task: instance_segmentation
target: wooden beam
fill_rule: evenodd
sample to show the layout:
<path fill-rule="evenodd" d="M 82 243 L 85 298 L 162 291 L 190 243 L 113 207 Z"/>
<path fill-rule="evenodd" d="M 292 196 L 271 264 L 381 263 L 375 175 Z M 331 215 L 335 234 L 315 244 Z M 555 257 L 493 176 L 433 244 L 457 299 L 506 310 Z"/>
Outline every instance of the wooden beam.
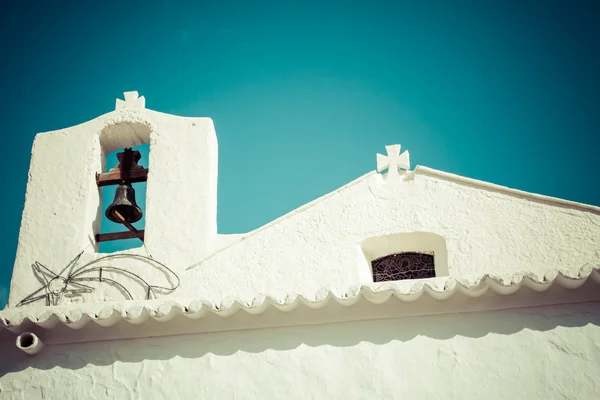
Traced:
<path fill-rule="evenodd" d="M 139 239 L 143 242 L 143 237 L 135 227 L 127 221 L 125 219 L 118 211 L 114 210 L 112 214 L 124 225 L 132 232 L 136 234 Z"/>
<path fill-rule="evenodd" d="M 144 239 L 144 230 L 139 230 L 135 232 L 129 231 L 100 234 L 96 234 L 95 237 L 97 243 L 110 241 L 135 238 L 139 239 L 143 241 Z"/>
<path fill-rule="evenodd" d="M 98 187 L 120 184 L 122 180 L 120 170 L 114 170 L 114 169 L 106 173 L 101 174 L 97 173 L 96 176 L 96 180 Z M 134 183 L 139 182 L 143 182 L 147 181 L 148 173 L 149 169 L 143 168 L 133 169 L 129 172 L 129 182 Z"/>

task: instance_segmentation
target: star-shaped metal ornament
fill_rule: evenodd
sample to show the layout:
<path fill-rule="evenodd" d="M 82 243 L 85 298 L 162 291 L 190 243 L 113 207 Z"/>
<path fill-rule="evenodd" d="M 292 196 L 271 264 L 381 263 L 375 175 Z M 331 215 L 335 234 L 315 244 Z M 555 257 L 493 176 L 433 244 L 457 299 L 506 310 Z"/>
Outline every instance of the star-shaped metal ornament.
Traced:
<path fill-rule="evenodd" d="M 71 278 L 70 273 L 65 278 L 63 275 L 66 270 L 74 266 L 79 257 L 78 257 L 57 274 L 36 260 L 32 265 L 33 273 L 43 285 L 43 286 L 20 301 L 17 306 L 25 305 L 45 298 L 47 307 L 48 305 L 59 305 L 64 296 L 71 296 L 93 292 L 95 288 L 76 282 L 77 278 Z"/>
<path fill-rule="evenodd" d="M 117 289 L 128 299 L 134 299 L 130 290 L 121 283 L 111 277 L 111 273 L 127 278 L 143 288 L 146 300 L 157 298 L 157 294 L 169 294 L 178 288 L 180 283 L 179 277 L 169 268 L 164 264 L 154 259 L 150 256 L 144 256 L 136 254 L 112 254 L 95 259 L 83 265 L 78 265 L 78 261 L 85 249 L 62 269 L 61 273 L 56 273 L 37 261 L 32 264 L 33 273 L 43 286 L 21 300 L 16 306 L 22 306 L 40 300 L 45 300 L 47 306 L 60 304 L 63 298 L 94 292 L 95 288 L 81 282 L 90 282 L 106 284 Z M 122 268 L 112 266 L 108 263 L 119 259 L 138 260 L 146 263 L 151 267 L 164 273 L 168 283 L 167 286 L 151 284 L 140 275 Z"/>

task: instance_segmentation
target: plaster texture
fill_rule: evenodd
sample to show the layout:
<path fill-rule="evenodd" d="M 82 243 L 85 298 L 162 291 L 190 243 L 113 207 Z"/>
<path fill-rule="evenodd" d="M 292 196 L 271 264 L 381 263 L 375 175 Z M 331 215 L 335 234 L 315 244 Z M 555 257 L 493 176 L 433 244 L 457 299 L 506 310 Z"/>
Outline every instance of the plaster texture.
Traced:
<path fill-rule="evenodd" d="M 518 273 L 529 272 L 542 275 L 551 269 L 563 269 L 575 272 L 587 264 L 600 264 L 600 209 L 589 206 L 556 202 L 549 198 L 529 196 L 521 192 L 458 177 L 425 168 L 418 167 L 389 188 L 381 175 L 370 173 L 340 189 L 280 218 L 266 226 L 244 236 L 242 240 L 194 265 L 183 282 L 181 291 L 216 302 L 225 297 L 234 296 L 250 301 L 258 292 L 277 297 L 293 292 L 311 295 L 323 287 L 344 288 L 373 281 L 370 263 L 374 258 L 399 251 L 434 250 L 437 276 L 449 275 L 456 277 L 480 276 L 489 273 L 508 276 Z"/>
<path fill-rule="evenodd" d="M 387 156 L 377 155 L 377 169 L 386 174 L 371 173 L 250 233 L 235 235 L 218 235 L 216 226 L 217 194 L 217 139 L 212 121 L 207 118 L 183 118 L 145 109 L 145 99 L 134 92 L 126 92 L 125 101 L 117 100 L 115 111 L 75 127 L 36 135 L 33 148 L 29 178 L 9 301 L 10 308 L 41 286 L 30 265 L 37 260 L 57 274 L 84 248 L 79 266 L 104 255 L 95 251 L 93 236 L 98 231 L 102 214 L 101 191 L 96 187 L 95 174 L 105 169 L 105 154 L 127 146 L 150 142 L 149 172 L 147 192 L 145 246 L 127 252 L 143 255 L 150 254 L 177 273 L 182 283 L 168 298 L 199 298 L 216 304 L 232 296 L 248 303 L 259 294 L 280 298 L 294 292 L 310 297 L 323 287 L 341 290 L 373 281 L 370 263 L 374 258 L 400 251 L 434 251 L 437 276 L 478 277 L 488 274 L 509 276 L 520 273 L 544 274 L 552 270 L 578 272 L 584 265 L 600 265 L 600 208 L 525 193 L 420 167 L 411 172 L 408 151 L 400 152 L 400 145 L 386 146 Z M 94 292 L 62 299 L 60 304 L 124 301 L 123 293 L 108 285 L 97 285 Z M 132 258 L 109 264 L 137 273 L 153 284 L 169 286 L 170 276 Z M 135 299 L 145 299 L 145 290 L 140 286 L 133 293 Z M 24 307 L 44 307 L 43 300 Z M 118 275 L 107 272 L 107 277 L 119 279 Z"/>
<path fill-rule="evenodd" d="M 30 265 L 36 260 L 57 273 L 85 248 L 80 264 L 105 256 L 95 251 L 94 234 L 98 233 L 103 212 L 101 192 L 96 185 L 95 176 L 96 172 L 105 172 L 105 155 L 115 150 L 146 143 L 150 144 L 149 169 L 146 206 L 145 244 L 151 255 L 181 275 L 190 263 L 207 255 L 215 249 L 217 238 L 216 216 L 217 178 L 217 140 L 212 120 L 208 118 L 194 118 L 178 117 L 145 109 L 135 94 L 128 102 L 117 103 L 118 109 L 88 122 L 69 128 L 38 134 L 34 141 L 25 202 L 9 298 L 9 308 L 40 287 Z M 74 301 L 104 301 L 124 298 L 120 292 L 106 285 L 99 285 L 96 291 Z M 143 263 L 130 260 L 123 266 L 157 284 L 165 279 L 164 275 L 150 269 Z M 127 252 L 146 255 L 146 249 L 140 247 Z"/>
<path fill-rule="evenodd" d="M 387 156 L 377 155 L 377 172 L 370 173 L 254 231 L 232 235 L 217 234 L 217 139 L 211 119 L 177 117 L 146 109 L 144 98 L 131 91 L 115 104 L 116 110 L 78 126 L 36 135 L 8 307 L 0 313 L 0 399 L 75 398 L 319 398 L 511 399 L 596 398 L 600 373 L 600 208 L 514 190 L 418 166 L 411 172 L 408 152 L 401 153 L 399 145 L 386 146 Z M 30 267 L 36 260 L 58 275 L 84 248 L 78 266 L 103 257 L 92 242 L 104 211 L 94 175 L 105 170 L 105 155 L 115 150 L 149 142 L 150 152 L 146 207 L 145 246 L 126 253 L 152 256 L 175 271 L 182 283 L 173 293 L 148 301 L 143 290 L 132 290 L 134 300 L 126 301 L 122 292 L 109 285 L 97 284 L 93 292 L 61 299 L 59 305 L 47 307 L 42 300 L 19 307 L 15 305 L 42 286 Z M 401 251 L 434 251 L 436 279 L 374 283 L 370 263 L 375 258 Z M 114 261 L 115 265 L 141 275 L 153 285 L 167 285 L 168 276 L 144 262 L 126 257 Z M 106 271 L 105 278 L 122 279 L 117 273 Z"/>
<path fill-rule="evenodd" d="M 0 366 L 0 399 L 196 399 L 441 399 L 595 399 L 600 389 L 600 312 L 596 302 L 575 305 L 532 308 L 481 313 L 472 313 L 242 331 L 145 339 L 48 346 L 37 356 L 28 356 L 8 344 L 14 342 L 14 338 L 0 339 L 0 351 L 4 358 Z"/>

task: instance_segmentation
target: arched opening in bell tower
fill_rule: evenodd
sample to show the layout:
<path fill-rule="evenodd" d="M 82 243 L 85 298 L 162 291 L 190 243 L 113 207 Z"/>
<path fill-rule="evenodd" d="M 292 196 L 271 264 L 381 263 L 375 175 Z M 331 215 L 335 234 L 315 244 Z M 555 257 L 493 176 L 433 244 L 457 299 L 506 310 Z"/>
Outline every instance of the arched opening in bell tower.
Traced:
<path fill-rule="evenodd" d="M 143 123 L 119 123 L 105 128 L 100 135 L 102 165 L 101 170 L 96 176 L 96 181 L 98 186 L 99 206 L 94 228 L 97 251 L 101 253 L 111 253 L 139 248 L 143 246 L 146 216 L 146 199 L 147 177 L 149 168 L 150 146 L 150 128 Z"/>

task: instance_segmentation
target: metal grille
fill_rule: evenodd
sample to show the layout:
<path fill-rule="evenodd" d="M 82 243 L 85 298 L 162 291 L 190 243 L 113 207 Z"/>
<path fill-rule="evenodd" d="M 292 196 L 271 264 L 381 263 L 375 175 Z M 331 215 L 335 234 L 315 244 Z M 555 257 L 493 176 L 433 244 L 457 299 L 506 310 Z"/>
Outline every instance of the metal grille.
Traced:
<path fill-rule="evenodd" d="M 434 256 L 434 252 L 404 252 L 385 256 L 372 261 L 372 266 L 374 282 L 429 278 L 435 277 Z"/>

